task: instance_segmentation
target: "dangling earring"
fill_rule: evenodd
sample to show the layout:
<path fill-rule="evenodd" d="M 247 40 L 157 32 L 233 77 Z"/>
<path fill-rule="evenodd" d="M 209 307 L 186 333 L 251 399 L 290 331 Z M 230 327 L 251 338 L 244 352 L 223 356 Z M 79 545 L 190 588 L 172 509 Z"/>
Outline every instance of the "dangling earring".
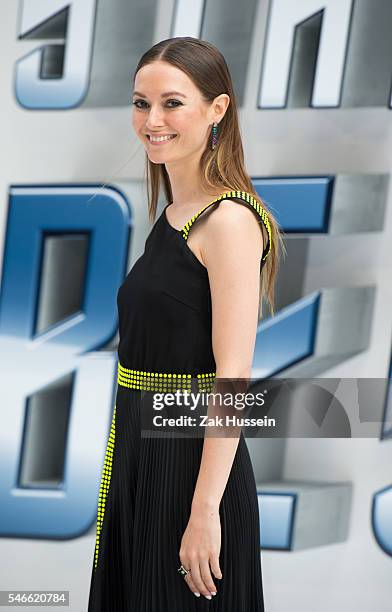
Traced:
<path fill-rule="evenodd" d="M 214 149 L 215 149 L 217 142 L 217 122 L 215 122 L 213 123 L 212 132 L 212 144 L 211 148 Z"/>

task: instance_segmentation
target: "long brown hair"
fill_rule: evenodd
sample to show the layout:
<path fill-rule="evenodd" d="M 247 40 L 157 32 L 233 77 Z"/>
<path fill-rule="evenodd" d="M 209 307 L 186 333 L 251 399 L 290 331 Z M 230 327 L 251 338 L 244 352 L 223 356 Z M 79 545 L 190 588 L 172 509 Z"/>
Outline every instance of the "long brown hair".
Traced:
<path fill-rule="evenodd" d="M 244 157 L 236 99 L 229 70 L 223 55 L 214 45 L 206 41 L 191 37 L 177 37 L 163 40 L 153 46 L 143 54 L 134 72 L 133 83 L 140 68 L 156 61 L 165 61 L 186 73 L 200 91 L 205 102 L 210 103 L 220 94 L 225 93 L 229 96 L 230 102 L 219 125 L 218 142 L 214 150 L 207 146 L 201 157 L 200 163 L 203 185 L 203 189 L 218 191 L 245 191 L 251 194 L 267 212 L 271 231 L 271 249 L 261 272 L 260 287 L 260 305 L 259 312 L 260 318 L 262 313 L 262 301 L 265 296 L 272 315 L 274 315 L 275 297 L 275 282 L 281 251 L 285 251 L 281 233 L 276 220 L 254 189 L 250 178 L 245 169 Z M 156 164 L 150 161 L 146 152 L 147 197 L 150 221 L 155 221 L 160 190 L 162 184 L 168 204 L 172 200 L 172 191 L 169 177 L 164 164 Z M 264 245 L 266 245 L 267 234 L 262 221 L 260 220 L 264 238 Z"/>

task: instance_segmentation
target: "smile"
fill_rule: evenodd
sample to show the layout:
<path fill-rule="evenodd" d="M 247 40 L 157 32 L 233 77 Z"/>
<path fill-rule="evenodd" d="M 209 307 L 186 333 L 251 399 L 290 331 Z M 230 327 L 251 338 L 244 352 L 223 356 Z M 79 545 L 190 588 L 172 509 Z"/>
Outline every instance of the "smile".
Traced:
<path fill-rule="evenodd" d="M 155 137 L 147 136 L 147 139 L 148 137 L 150 143 L 156 145 L 163 144 L 167 142 L 168 142 L 176 137 L 176 135 L 169 135 L 167 136 L 163 136 Z"/>

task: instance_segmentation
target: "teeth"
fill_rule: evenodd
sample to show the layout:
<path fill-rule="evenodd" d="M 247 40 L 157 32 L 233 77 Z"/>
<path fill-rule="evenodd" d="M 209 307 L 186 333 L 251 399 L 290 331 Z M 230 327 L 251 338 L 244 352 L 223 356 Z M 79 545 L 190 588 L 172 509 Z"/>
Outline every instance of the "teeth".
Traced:
<path fill-rule="evenodd" d="M 166 136 L 154 137 L 150 136 L 150 140 L 154 142 L 158 142 L 162 141 L 169 140 L 175 137 L 175 135 L 170 135 Z"/>

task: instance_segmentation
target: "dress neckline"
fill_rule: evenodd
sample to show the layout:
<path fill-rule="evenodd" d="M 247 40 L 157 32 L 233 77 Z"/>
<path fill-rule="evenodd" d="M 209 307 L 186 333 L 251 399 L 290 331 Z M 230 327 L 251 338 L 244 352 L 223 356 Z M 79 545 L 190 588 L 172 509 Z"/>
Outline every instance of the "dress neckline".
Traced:
<path fill-rule="evenodd" d="M 180 230 L 172 226 L 169 222 L 166 214 L 166 210 L 171 203 L 168 203 L 164 208 L 163 213 L 163 217 L 165 221 L 167 226 L 177 233 L 181 233 L 183 229 L 182 227 Z"/>

